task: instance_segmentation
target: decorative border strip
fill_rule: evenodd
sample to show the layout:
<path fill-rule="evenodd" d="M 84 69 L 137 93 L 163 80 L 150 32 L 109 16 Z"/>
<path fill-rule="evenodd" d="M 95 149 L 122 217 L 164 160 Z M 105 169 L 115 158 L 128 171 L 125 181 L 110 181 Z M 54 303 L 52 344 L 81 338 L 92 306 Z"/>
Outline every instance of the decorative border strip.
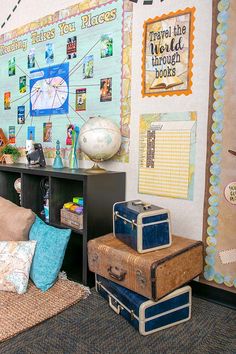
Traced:
<path fill-rule="evenodd" d="M 204 272 L 204 278 L 209 281 L 213 281 L 219 284 L 223 284 L 228 287 L 236 286 L 236 278 L 234 279 L 229 275 L 224 275 L 220 272 L 216 272 L 214 268 L 217 251 L 216 247 L 217 243 L 218 230 L 217 228 L 219 220 L 218 221 L 220 186 L 220 179 L 221 167 L 220 167 L 222 148 L 222 135 L 224 116 L 223 107 L 224 109 L 224 88 L 225 84 L 224 79 L 226 72 L 225 66 L 227 61 L 227 34 L 230 0 L 221 0 L 218 4 L 217 28 L 216 47 L 216 56 L 214 76 L 215 76 L 214 87 L 214 95 L 213 108 L 214 112 L 212 116 L 213 123 L 211 128 L 212 134 L 211 138 L 212 142 L 211 150 L 210 183 L 209 193 L 211 195 L 208 200 L 209 206 L 207 223 L 208 225 L 206 243 L 207 243 Z"/>
<path fill-rule="evenodd" d="M 74 17 L 88 11 L 102 7 L 117 1 L 118 0 L 95 0 L 87 1 L 89 0 L 84 0 L 78 4 L 73 5 L 58 11 L 52 14 L 47 15 L 35 21 L 29 23 L 23 26 L 17 28 L 0 36 L 0 45 L 8 41 L 9 41 L 33 31 L 40 29 L 46 26 L 53 25 L 60 21 L 70 19 L 68 18 Z M 128 0 L 123 0 L 126 1 Z"/>

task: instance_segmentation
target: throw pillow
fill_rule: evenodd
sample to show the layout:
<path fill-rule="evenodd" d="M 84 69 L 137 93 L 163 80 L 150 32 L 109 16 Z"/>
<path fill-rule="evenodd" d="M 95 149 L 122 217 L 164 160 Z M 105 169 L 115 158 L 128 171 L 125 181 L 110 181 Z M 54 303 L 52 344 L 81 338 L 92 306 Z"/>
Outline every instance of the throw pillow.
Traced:
<path fill-rule="evenodd" d="M 70 229 L 59 229 L 48 225 L 43 222 L 40 218 L 36 216 L 35 222 L 32 226 L 29 236 L 30 240 L 34 240 L 37 241 L 37 244 L 34 256 L 30 273 L 30 277 L 36 286 L 38 288 L 44 291 L 48 290 L 56 281 L 63 262 L 64 257 L 68 242 L 70 237 L 71 231 Z"/>
<path fill-rule="evenodd" d="M 29 231 L 35 219 L 35 215 L 30 209 L 26 209 L 18 206 L 8 200 L 4 199 L 5 198 L 0 197 L 0 241 L 27 241 L 29 238 Z"/>
<path fill-rule="evenodd" d="M 35 251 L 36 241 L 0 241 L 0 290 L 6 291 L 17 292 L 18 294 L 22 294 L 26 292 L 29 278 L 29 274 L 33 256 Z"/>

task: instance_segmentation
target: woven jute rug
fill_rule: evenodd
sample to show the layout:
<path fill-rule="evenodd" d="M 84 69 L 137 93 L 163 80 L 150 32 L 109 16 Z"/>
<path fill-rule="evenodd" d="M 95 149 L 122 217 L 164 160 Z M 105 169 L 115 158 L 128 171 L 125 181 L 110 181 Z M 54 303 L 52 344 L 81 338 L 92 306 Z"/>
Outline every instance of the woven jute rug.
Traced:
<path fill-rule="evenodd" d="M 54 286 L 44 293 L 39 290 L 30 282 L 27 292 L 23 295 L 7 292 L 0 291 L 0 342 L 2 342 L 54 316 L 83 299 L 87 298 L 89 294 L 89 289 L 77 283 L 67 280 L 59 279 Z"/>

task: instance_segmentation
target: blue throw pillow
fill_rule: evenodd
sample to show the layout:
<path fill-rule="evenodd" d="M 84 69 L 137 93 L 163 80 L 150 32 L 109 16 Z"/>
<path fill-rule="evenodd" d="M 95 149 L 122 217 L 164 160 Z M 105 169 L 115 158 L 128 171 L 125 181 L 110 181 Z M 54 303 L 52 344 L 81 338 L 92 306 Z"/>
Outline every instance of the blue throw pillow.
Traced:
<path fill-rule="evenodd" d="M 30 230 L 29 239 L 37 241 L 35 252 L 32 264 L 30 273 L 30 277 L 36 286 L 38 288 L 44 291 L 48 290 L 56 281 L 63 262 L 64 257 L 68 242 L 70 237 L 71 231 L 70 229 L 60 229 L 50 226 L 46 224 L 38 217 L 36 217 L 35 221 Z"/>

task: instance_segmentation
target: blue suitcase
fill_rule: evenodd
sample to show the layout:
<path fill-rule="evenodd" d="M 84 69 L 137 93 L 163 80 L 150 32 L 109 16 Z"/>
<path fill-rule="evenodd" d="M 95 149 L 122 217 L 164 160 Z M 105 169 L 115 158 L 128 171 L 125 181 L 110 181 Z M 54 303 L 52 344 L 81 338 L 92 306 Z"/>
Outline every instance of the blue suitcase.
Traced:
<path fill-rule="evenodd" d="M 171 245 L 172 241 L 171 235 L 170 214 L 168 210 L 151 204 L 145 203 L 139 200 L 132 200 L 134 201 L 121 202 L 115 203 L 113 207 L 113 232 L 116 237 L 131 247 L 139 253 L 143 253 L 165 248 Z"/>
<path fill-rule="evenodd" d="M 188 321 L 191 317 L 191 305 L 192 299 L 190 286 L 185 286 L 174 291 L 157 302 L 148 299 L 132 291 L 117 284 L 98 275 L 96 275 L 96 290 L 108 301 L 110 306 L 116 313 L 121 315 L 134 327 L 138 330 L 141 335 L 147 335 L 173 326 Z"/>

